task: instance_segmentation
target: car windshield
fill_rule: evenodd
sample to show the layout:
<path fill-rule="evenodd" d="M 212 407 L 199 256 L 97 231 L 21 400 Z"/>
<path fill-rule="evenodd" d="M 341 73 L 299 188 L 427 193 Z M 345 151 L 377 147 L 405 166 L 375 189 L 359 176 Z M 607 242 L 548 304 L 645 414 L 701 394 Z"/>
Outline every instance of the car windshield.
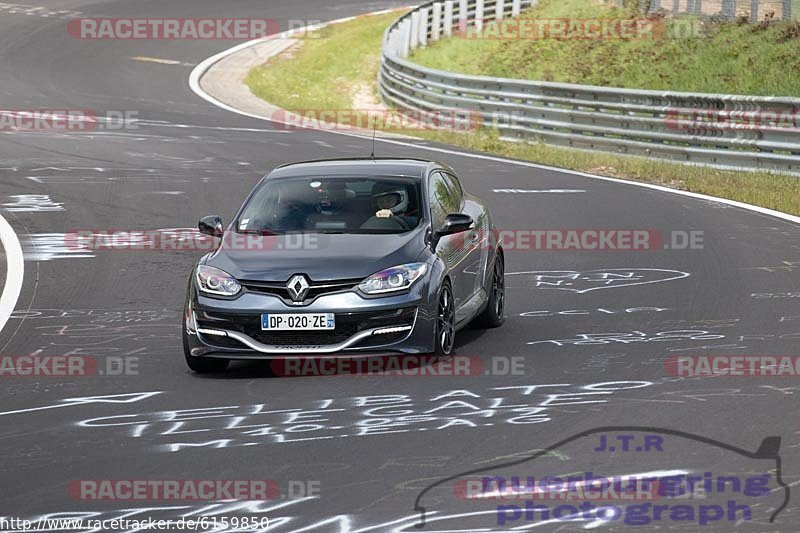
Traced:
<path fill-rule="evenodd" d="M 421 187 L 419 179 L 395 177 L 314 177 L 267 179 L 257 189 L 247 202 L 236 221 L 236 230 L 241 233 L 258 233 L 277 234 L 297 232 L 363 234 L 392 234 L 410 231 L 420 224 Z"/>

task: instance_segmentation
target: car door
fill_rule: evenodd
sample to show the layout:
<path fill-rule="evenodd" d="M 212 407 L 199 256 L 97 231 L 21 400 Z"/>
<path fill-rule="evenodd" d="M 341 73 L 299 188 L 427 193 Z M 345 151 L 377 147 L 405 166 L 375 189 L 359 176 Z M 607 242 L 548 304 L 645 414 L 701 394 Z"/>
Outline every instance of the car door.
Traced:
<path fill-rule="evenodd" d="M 451 275 L 452 287 L 456 308 L 456 322 L 465 317 L 464 305 L 472 294 L 472 283 L 466 279 L 463 271 L 468 265 L 469 250 L 464 233 L 443 236 L 439 241 L 436 248 L 436 254 L 445 264 Z M 439 171 L 433 171 L 429 177 L 428 192 L 432 228 L 434 232 L 442 226 L 447 215 L 461 212 L 463 199 L 459 192 L 453 190 L 452 185 L 447 175 Z"/>
<path fill-rule="evenodd" d="M 468 301 L 475 296 L 482 286 L 490 247 L 482 244 L 487 235 L 486 218 L 482 206 L 469 198 L 464 192 L 459 179 L 452 173 L 444 171 L 442 173 L 447 180 L 451 190 L 457 195 L 457 200 L 460 205 L 460 212 L 471 216 L 474 221 L 473 228 L 461 236 L 466 257 L 461 266 L 459 275 L 463 277 L 465 288 L 465 294 Z M 479 306 L 481 302 L 477 301 L 470 301 L 471 306 Z"/>

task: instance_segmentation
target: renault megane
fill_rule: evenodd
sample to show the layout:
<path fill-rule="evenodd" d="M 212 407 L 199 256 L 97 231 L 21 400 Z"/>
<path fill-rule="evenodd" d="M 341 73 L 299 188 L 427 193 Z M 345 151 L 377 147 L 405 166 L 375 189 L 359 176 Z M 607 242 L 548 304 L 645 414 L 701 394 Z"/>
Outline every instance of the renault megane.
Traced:
<path fill-rule="evenodd" d="M 465 192 L 453 169 L 439 163 L 413 159 L 351 159 L 297 163 L 278 167 L 257 184 L 227 228 L 218 216 L 207 216 L 199 221 L 200 232 L 220 239 L 216 249 L 202 258 L 191 273 L 182 331 L 186 363 L 195 372 L 224 371 L 230 360 L 308 357 L 365 357 L 371 354 L 451 354 L 457 330 L 471 323 L 483 327 L 499 327 L 504 321 L 504 258 L 489 211 L 479 199 Z"/>

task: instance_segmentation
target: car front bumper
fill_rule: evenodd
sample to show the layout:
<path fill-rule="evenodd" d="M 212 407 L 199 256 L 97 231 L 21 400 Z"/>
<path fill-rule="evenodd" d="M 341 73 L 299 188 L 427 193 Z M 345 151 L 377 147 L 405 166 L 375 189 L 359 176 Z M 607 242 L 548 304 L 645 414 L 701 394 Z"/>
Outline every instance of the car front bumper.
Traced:
<path fill-rule="evenodd" d="M 410 292 L 381 298 L 364 298 L 352 290 L 321 296 L 308 305 L 300 307 L 288 305 L 277 296 L 247 292 L 235 299 L 229 300 L 208 297 L 199 292 L 192 283 L 185 311 L 183 333 L 187 354 L 196 357 L 235 359 L 275 359 L 300 357 L 345 358 L 367 357 L 378 354 L 422 354 L 433 352 L 434 340 L 435 307 L 431 308 L 425 284 L 413 287 Z M 260 329 L 262 313 L 333 313 L 337 323 L 333 331 L 303 331 L 271 332 Z"/>

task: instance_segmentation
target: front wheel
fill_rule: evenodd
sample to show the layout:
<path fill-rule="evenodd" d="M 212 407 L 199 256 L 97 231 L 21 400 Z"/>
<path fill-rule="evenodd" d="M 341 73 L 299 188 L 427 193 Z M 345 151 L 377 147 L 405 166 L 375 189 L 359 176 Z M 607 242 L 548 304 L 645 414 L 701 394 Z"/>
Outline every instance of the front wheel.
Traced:
<path fill-rule="evenodd" d="M 485 328 L 495 328 L 500 326 L 505 322 L 504 309 L 505 300 L 504 269 L 504 264 L 503 257 L 498 254 L 495 259 L 488 301 L 485 309 L 474 321 L 474 325 Z"/>
<path fill-rule="evenodd" d="M 453 349 L 455 337 L 455 310 L 452 292 L 449 283 L 446 282 L 441 289 L 439 294 L 435 330 L 435 355 L 450 355 Z"/>

